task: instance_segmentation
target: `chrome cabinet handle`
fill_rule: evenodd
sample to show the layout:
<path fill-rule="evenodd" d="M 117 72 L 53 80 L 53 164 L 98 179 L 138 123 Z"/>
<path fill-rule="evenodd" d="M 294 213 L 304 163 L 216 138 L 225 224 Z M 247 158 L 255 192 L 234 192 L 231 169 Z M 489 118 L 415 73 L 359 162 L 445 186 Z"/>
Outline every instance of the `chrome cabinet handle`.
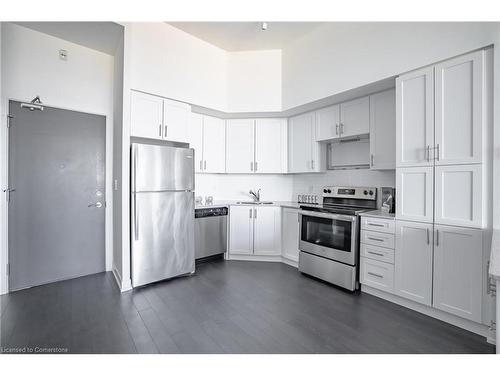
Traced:
<path fill-rule="evenodd" d="M 367 274 L 372 276 L 380 278 L 384 278 L 383 275 L 378 274 L 370 272 L 367 272 Z"/>
<path fill-rule="evenodd" d="M 249 217 L 251 220 L 252 216 L 252 210 L 250 207 L 249 212 Z"/>
<path fill-rule="evenodd" d="M 343 134 L 344 132 L 344 125 L 341 121 L 340 126 L 340 133 Z"/>
<path fill-rule="evenodd" d="M 370 159 L 370 166 L 372 166 L 373 168 L 374 164 L 374 156 L 375 155 L 371 154 Z"/>
<path fill-rule="evenodd" d="M 435 160 L 439 161 L 440 159 L 440 147 L 438 143 L 436 147 L 437 153 L 437 159 Z"/>
<path fill-rule="evenodd" d="M 370 237 L 366 237 L 370 240 L 372 240 L 380 242 L 384 242 L 384 239 Z"/>
<path fill-rule="evenodd" d="M 385 227 L 385 225 L 383 224 L 372 223 L 368 223 L 368 225 L 378 227 Z"/>
<path fill-rule="evenodd" d="M 203 170 L 203 162 L 204 161 L 200 160 L 200 170 Z"/>
<path fill-rule="evenodd" d="M 167 136 L 167 125 L 165 125 L 164 128 L 164 138 L 168 137 Z"/>
<path fill-rule="evenodd" d="M 93 207 L 100 208 L 102 207 L 102 203 L 101 202 L 98 202 L 90 204 L 89 203 L 88 207 Z"/>
<path fill-rule="evenodd" d="M 258 210 L 254 209 L 254 219 L 257 219 L 257 211 Z"/>
<path fill-rule="evenodd" d="M 371 251 L 366 251 L 370 254 L 371 254 L 379 256 L 384 256 L 384 254 Z"/>
<path fill-rule="evenodd" d="M 426 229 L 427 243 L 429 246 L 430 242 L 429 230 L 427 227 Z"/>
<path fill-rule="evenodd" d="M 133 200 L 134 220 L 134 237 L 135 241 L 138 241 L 139 239 L 139 222 L 137 204 L 137 198 L 136 194 L 133 194 Z"/>
<path fill-rule="evenodd" d="M 258 169 L 258 162 L 254 162 L 254 167 L 256 173 Z"/>
<path fill-rule="evenodd" d="M 160 123 L 159 128 L 159 137 L 162 137 L 162 126 Z"/>
<path fill-rule="evenodd" d="M 207 163 L 205 159 L 203 163 L 204 163 L 204 170 L 208 169 L 207 168 Z"/>
<path fill-rule="evenodd" d="M 436 229 L 436 246 L 439 246 L 439 231 L 440 230 Z"/>
<path fill-rule="evenodd" d="M 336 131 L 335 132 L 337 136 L 339 133 L 339 125 L 337 122 L 336 127 Z"/>
<path fill-rule="evenodd" d="M 253 162 L 250 162 L 250 169 L 253 173 Z"/>
<path fill-rule="evenodd" d="M 313 160 L 311 160 L 311 169 L 314 170 L 315 168 L 315 161 Z"/>

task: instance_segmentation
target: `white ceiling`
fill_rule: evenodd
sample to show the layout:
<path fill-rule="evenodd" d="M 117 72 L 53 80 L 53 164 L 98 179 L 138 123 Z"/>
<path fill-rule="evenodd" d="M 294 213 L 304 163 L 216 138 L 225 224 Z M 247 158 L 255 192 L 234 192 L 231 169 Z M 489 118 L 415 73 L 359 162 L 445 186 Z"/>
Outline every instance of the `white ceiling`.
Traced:
<path fill-rule="evenodd" d="M 114 55 L 119 41 L 123 32 L 122 26 L 112 22 L 15 22 L 16 24 L 47 34 L 90 48 L 106 53 L 110 55 Z"/>
<path fill-rule="evenodd" d="M 169 24 L 205 41 L 228 51 L 262 50 L 275 49 L 281 49 L 289 43 L 299 38 L 321 25 L 323 23 L 317 22 L 268 22 L 268 29 L 265 31 L 261 30 L 261 22 L 169 22 Z"/>

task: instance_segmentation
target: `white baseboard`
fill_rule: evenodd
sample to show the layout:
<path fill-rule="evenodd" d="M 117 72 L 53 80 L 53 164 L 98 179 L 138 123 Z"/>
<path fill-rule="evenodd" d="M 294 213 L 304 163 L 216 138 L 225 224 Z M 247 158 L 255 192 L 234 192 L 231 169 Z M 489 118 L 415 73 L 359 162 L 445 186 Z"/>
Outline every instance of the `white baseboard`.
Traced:
<path fill-rule="evenodd" d="M 118 287 L 122 293 L 128 291 L 132 289 L 131 281 L 129 278 L 126 282 L 122 281 L 121 277 L 116 269 L 116 268 L 113 267 L 112 273 L 113 273 L 115 280 L 118 286 Z"/>
<path fill-rule="evenodd" d="M 495 342 L 494 333 L 489 328 L 488 326 L 471 321 L 425 305 L 382 291 L 365 285 L 361 285 L 361 291 L 368 294 L 372 295 L 421 313 L 477 334 L 486 338 L 488 342 Z"/>
<path fill-rule="evenodd" d="M 280 262 L 283 260 L 282 259 L 281 255 L 255 255 L 233 254 L 228 254 L 226 259 L 229 260 L 235 260 L 252 261 L 273 262 Z"/>
<path fill-rule="evenodd" d="M 289 258 L 283 256 L 282 258 L 282 262 L 293 267 L 298 268 L 298 260 L 293 259 Z"/>

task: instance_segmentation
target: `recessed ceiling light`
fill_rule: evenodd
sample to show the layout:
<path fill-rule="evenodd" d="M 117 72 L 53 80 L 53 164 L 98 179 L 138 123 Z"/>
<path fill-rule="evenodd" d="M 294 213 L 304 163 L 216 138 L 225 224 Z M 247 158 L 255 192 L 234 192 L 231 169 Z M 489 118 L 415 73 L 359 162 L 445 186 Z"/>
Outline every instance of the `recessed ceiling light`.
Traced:
<path fill-rule="evenodd" d="M 261 29 L 262 31 L 266 31 L 268 28 L 268 23 L 266 22 L 262 22 L 261 25 Z"/>

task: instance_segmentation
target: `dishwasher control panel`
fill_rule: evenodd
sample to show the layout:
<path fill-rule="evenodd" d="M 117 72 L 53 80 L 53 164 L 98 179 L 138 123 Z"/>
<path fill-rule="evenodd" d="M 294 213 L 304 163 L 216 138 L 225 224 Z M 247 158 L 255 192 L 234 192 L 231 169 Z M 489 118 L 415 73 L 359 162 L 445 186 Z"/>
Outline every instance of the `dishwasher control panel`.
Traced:
<path fill-rule="evenodd" d="M 195 218 L 213 217 L 216 216 L 227 216 L 228 214 L 228 208 L 226 207 L 213 207 L 209 208 L 203 208 L 195 209 Z"/>

